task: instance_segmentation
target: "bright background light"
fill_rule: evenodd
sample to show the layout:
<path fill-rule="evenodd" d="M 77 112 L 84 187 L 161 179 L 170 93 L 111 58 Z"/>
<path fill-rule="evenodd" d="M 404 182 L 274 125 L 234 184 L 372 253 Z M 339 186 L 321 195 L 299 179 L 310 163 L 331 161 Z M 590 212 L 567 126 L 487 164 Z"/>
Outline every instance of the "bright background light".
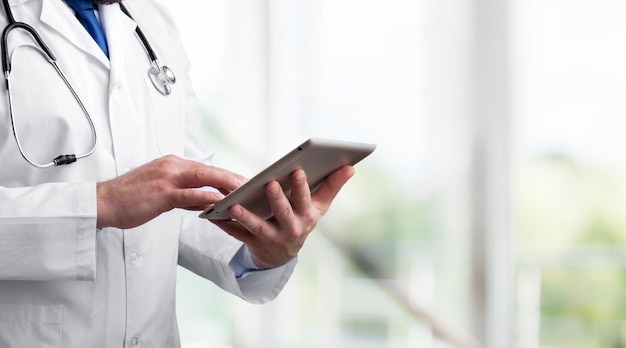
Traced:
<path fill-rule="evenodd" d="M 357 167 L 357 175 L 338 198 L 331 212 L 306 243 L 296 274 L 276 301 L 263 307 L 252 306 L 221 292 L 209 283 L 181 269 L 178 294 L 178 312 L 184 347 L 209 347 L 447 347 L 456 346 L 406 307 L 416 306 L 464 341 L 474 338 L 489 347 L 617 347 L 626 344 L 626 329 L 622 320 L 626 302 L 620 294 L 626 282 L 626 220 L 621 208 L 625 206 L 626 90 L 626 4 L 617 0 L 484 0 L 223 0 L 163 1 L 177 18 L 190 60 L 208 142 L 217 149 L 216 164 L 250 176 L 307 137 L 319 136 L 377 143 L 377 151 Z M 382 274 L 369 273 L 348 257 L 355 250 L 376 266 Z M 379 283 L 386 280 L 406 295 L 406 302 L 395 301 Z"/>

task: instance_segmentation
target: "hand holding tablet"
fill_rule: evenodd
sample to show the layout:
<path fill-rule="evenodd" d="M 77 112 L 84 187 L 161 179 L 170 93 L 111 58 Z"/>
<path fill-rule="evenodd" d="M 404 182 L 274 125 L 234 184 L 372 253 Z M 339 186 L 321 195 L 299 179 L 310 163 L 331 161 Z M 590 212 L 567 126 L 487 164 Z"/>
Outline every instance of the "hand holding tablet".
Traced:
<path fill-rule="evenodd" d="M 373 152 L 376 146 L 371 144 L 316 138 L 311 138 L 256 175 L 246 183 L 228 195 L 222 200 L 200 214 L 200 218 L 219 220 L 230 219 L 228 208 L 235 204 L 240 204 L 250 211 L 266 219 L 273 216 L 265 194 L 264 188 L 267 183 L 274 180 L 278 181 L 289 198 L 291 190 L 289 176 L 295 170 L 301 168 L 305 171 L 309 186 L 312 192 L 322 183 L 329 174 L 346 165 L 354 165 Z"/>

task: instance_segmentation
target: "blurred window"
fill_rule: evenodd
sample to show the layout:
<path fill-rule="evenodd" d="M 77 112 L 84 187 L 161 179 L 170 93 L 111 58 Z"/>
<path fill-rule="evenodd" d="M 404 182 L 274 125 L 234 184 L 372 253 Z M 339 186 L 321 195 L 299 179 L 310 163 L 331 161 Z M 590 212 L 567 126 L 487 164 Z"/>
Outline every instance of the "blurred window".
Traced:
<path fill-rule="evenodd" d="M 512 25 L 512 97 L 517 144 L 514 181 L 515 224 L 518 253 L 518 343 L 520 347 L 622 347 L 626 345 L 626 327 L 623 320 L 626 306 L 623 290 L 626 282 L 626 218 L 623 209 L 626 203 L 626 117 L 626 39 L 625 3 L 618 1 L 519 0 L 513 2 L 511 13 Z"/>
<path fill-rule="evenodd" d="M 192 76 L 199 98 L 207 139 L 216 149 L 215 164 L 250 176 L 307 137 L 319 136 L 378 143 L 376 152 L 357 167 L 357 174 L 307 243 L 294 276 L 276 302 L 261 307 L 248 305 L 181 269 L 178 296 L 181 332 L 185 347 L 450 347 L 407 303 L 431 313 L 442 326 L 461 336 L 476 330 L 480 339 L 522 347 L 620 347 L 626 345 L 626 329 L 622 321 L 626 300 L 620 293 L 626 284 L 626 162 L 623 154 L 626 147 L 626 39 L 626 4 L 617 0 L 530 0 L 469 2 L 460 0 L 232 0 L 186 1 L 163 0 L 176 17 L 192 63 Z M 491 216 L 496 220 L 485 235 L 472 223 Z M 507 108 L 505 114 L 481 115 L 492 108 Z M 480 332 L 502 334 L 500 338 L 481 337 Z M 486 66 L 476 57 L 493 59 L 493 66 Z M 480 174 L 502 174 L 506 177 L 475 177 Z M 503 286 L 511 277 L 515 286 Z M 477 291 L 482 280 L 485 293 Z"/>

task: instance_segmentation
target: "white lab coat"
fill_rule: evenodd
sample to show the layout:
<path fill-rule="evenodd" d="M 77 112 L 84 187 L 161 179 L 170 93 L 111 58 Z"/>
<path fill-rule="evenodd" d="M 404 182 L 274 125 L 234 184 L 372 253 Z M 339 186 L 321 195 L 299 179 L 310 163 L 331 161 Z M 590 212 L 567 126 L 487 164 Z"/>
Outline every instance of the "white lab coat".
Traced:
<path fill-rule="evenodd" d="M 196 103 L 188 75 L 189 67 L 176 28 L 168 11 L 151 0 L 126 0 L 126 5 L 158 55 L 160 62 L 169 66 L 178 77 L 171 96 L 164 97 L 156 91 L 147 77 L 149 59 L 134 32 L 136 24 L 121 12 L 118 5 L 101 6 L 99 14 L 108 40 L 110 62 L 61 0 L 10 0 L 15 18 L 36 28 L 53 52 L 92 116 L 97 130 L 99 144 L 94 154 L 68 166 L 39 169 L 30 165 L 21 156 L 11 131 L 5 85 L 0 85 L 0 300 L 0 348 L 63 347 L 180 347 L 175 314 L 175 288 L 177 263 L 208 279 L 222 288 L 253 303 L 259 303 L 274 299 L 295 267 L 295 260 L 277 269 L 250 273 L 237 281 L 228 263 L 242 245 L 206 221 L 177 210 L 166 213 L 140 227 L 130 230 L 96 229 L 95 182 L 115 177 L 153 159 L 170 153 L 208 163 L 213 155 L 201 142 Z M 15 115 L 20 139 L 28 156 L 43 164 L 60 154 L 81 153 L 89 149 L 93 137 L 84 116 L 52 68 L 33 47 L 35 42 L 23 32 L 10 33 L 9 52 L 12 56 Z M 5 28 L 7 21 L 1 10 L 0 25 Z"/>

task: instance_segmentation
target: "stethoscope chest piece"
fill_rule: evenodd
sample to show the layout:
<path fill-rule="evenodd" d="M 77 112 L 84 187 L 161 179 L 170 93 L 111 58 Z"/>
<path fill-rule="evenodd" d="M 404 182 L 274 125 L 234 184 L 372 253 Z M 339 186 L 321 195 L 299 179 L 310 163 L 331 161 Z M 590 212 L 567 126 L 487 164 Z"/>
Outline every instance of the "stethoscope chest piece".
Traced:
<path fill-rule="evenodd" d="M 148 70 L 148 74 L 151 81 L 153 85 L 157 91 L 164 95 L 170 95 L 172 90 L 171 87 L 176 81 L 176 78 L 173 72 L 169 67 L 165 66 L 160 66 L 157 61 L 153 61 L 153 66 Z"/>

